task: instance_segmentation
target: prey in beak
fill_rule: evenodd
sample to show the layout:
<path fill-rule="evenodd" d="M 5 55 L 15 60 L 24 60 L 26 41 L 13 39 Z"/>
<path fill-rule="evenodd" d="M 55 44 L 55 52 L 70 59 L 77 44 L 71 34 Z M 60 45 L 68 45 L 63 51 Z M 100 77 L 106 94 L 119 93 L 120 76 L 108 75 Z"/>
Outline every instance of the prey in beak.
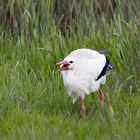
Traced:
<path fill-rule="evenodd" d="M 69 70 L 69 67 L 70 63 L 68 61 L 64 60 L 59 62 L 56 64 L 61 66 L 60 67 L 58 70 L 59 71 Z"/>

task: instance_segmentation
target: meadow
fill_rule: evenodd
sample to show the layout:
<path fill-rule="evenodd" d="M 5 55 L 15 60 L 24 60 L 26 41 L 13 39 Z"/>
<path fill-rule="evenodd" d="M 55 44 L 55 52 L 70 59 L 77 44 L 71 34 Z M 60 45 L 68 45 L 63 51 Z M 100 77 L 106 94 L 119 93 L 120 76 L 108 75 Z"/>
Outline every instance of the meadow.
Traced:
<path fill-rule="evenodd" d="M 123 12 L 126 7 L 123 7 L 122 1 L 118 1 L 118 7 L 113 11 L 109 3 L 113 17 L 108 17 L 110 8 L 106 7 L 107 11 L 103 11 L 102 15 L 99 14 L 100 18 L 92 15 L 91 10 L 93 10 L 88 0 L 85 5 L 81 14 L 78 6 L 74 8 L 75 2 L 71 3 L 71 7 L 77 10 L 76 13 L 80 13 L 79 19 L 72 20 L 65 30 L 61 28 L 66 24 L 62 25 L 61 20 L 56 19 L 49 13 L 52 8 L 53 3 L 52 2 L 43 0 L 36 16 L 35 11 L 35 7 L 31 7 L 31 1 L 26 1 L 23 6 L 22 0 L 17 2 L 16 13 L 22 15 L 22 20 L 16 19 L 13 26 L 8 26 L 6 17 L 0 25 L 0 140 L 66 140 L 90 140 L 94 139 L 101 140 L 140 140 L 140 18 L 139 1 L 135 0 L 133 4 L 129 3 L 127 7 L 128 12 L 125 16 Z M 74 104 L 72 104 L 72 99 L 68 96 L 63 84 L 62 76 L 57 70 L 58 68 L 56 64 L 71 52 L 71 51 L 79 48 L 89 48 L 96 50 L 108 49 L 110 51 L 105 55 L 110 59 L 110 63 L 114 66 L 114 69 L 108 78 L 106 84 L 102 86 L 102 89 L 105 93 L 105 107 L 103 112 L 100 108 L 99 93 L 93 93 L 85 97 L 85 102 L 87 110 L 85 119 L 81 116 L 79 100 Z M 11 11 L 14 11 L 13 7 L 9 6 Z M 13 0 L 7 4 L 12 5 Z M 17 24 L 20 20 L 20 26 Z M 21 8 L 21 12 L 17 12 Z"/>

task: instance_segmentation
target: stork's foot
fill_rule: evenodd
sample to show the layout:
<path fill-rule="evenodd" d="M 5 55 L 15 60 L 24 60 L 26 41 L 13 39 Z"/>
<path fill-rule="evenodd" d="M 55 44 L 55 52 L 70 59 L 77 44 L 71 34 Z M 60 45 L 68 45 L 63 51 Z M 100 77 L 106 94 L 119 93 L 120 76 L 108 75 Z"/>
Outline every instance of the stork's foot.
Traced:
<path fill-rule="evenodd" d="M 104 96 L 105 96 L 102 90 L 100 89 L 99 88 L 100 100 L 102 110 L 104 110 Z"/>
<path fill-rule="evenodd" d="M 83 97 L 79 97 L 80 99 L 81 110 L 83 115 L 85 115 L 86 110 L 83 99 L 81 98 Z"/>

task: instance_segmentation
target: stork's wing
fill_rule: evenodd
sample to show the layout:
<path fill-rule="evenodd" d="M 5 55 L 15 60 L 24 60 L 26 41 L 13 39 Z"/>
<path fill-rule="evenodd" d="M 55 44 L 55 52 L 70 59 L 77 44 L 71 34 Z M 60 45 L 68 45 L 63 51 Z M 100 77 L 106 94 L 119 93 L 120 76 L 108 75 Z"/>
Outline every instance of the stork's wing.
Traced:
<path fill-rule="evenodd" d="M 110 51 L 109 50 L 105 49 L 103 50 L 97 51 L 101 54 L 104 54 Z"/>
<path fill-rule="evenodd" d="M 109 71 L 113 69 L 112 65 L 110 64 L 108 59 L 106 57 L 106 62 L 104 67 L 103 68 L 101 72 L 97 78 L 96 81 L 102 77 L 103 76 L 107 74 L 108 72 Z"/>

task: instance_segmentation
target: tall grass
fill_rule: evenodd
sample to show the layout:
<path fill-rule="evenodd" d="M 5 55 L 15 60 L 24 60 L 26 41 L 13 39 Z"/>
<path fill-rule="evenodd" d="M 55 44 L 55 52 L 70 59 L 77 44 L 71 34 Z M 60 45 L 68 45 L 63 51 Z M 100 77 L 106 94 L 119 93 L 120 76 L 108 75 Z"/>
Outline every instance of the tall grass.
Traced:
<path fill-rule="evenodd" d="M 41 1 L 36 12 L 33 1 L 2 1 L 10 8 L 11 14 L 10 14 L 13 18 L 12 11 L 14 10 L 12 4 L 16 3 L 16 14 L 18 18 L 16 18 L 17 25 L 15 29 L 11 32 L 11 26 L 4 24 L 9 20 L 2 21 L 0 28 L 0 113 L 0 139 L 14 139 L 80 139 L 136 139 L 136 140 L 140 139 L 140 126 L 139 128 L 140 120 L 140 96 L 139 98 L 140 92 L 140 43 L 139 16 L 139 1 L 129 2 L 126 8 L 122 1 L 117 1 L 116 7 L 109 8 L 112 4 L 108 3 L 108 5 L 97 15 L 92 14 L 99 11 L 93 8 L 91 1 L 79 2 L 81 4 L 75 4 L 75 1 L 62 4 L 58 3 L 58 9 L 63 11 L 65 4 L 69 5 L 68 10 L 75 10 L 78 19 L 76 19 L 63 31 L 60 25 L 67 26 L 58 17 L 64 15 L 54 13 L 55 1 Z M 109 77 L 108 77 L 106 85 L 102 87 L 106 94 L 105 103 L 105 109 L 103 113 L 100 108 L 98 94 L 93 94 L 86 97 L 85 102 L 87 109 L 86 120 L 83 119 L 80 113 L 79 103 L 78 101 L 73 105 L 71 100 L 66 93 L 61 76 L 57 71 L 56 63 L 64 58 L 68 53 L 77 48 L 89 48 L 97 50 L 107 49 L 111 52 L 106 55 L 115 69 Z M 128 10 L 126 16 L 123 12 Z M 82 4 L 84 8 L 79 8 Z M 108 11 L 112 9 L 112 13 Z M 110 13 L 114 15 L 109 16 Z M 99 4 L 95 1 L 98 6 Z"/>
<path fill-rule="evenodd" d="M 139 20 L 139 10 L 140 2 L 137 0 L 130 1 L 126 0 L 123 1 L 119 0 L 118 1 L 112 0 L 113 1 L 107 0 L 109 1 L 102 0 L 96 1 L 98 0 L 91 0 L 83 1 L 81 0 L 77 1 L 71 0 L 73 1 L 67 0 L 69 1 L 61 0 L 44 0 L 40 1 L 36 0 L 9 0 L 11 1 L 5 0 L 1 0 L 0 5 L 1 5 L 0 10 L 0 24 L 7 28 L 12 34 L 14 34 L 18 35 L 23 34 L 28 35 L 28 37 L 32 37 L 34 33 L 34 29 L 35 30 L 40 33 L 44 33 L 44 29 L 57 25 L 63 34 L 67 31 L 71 33 L 75 32 L 76 31 L 78 26 L 81 25 L 83 30 L 88 34 L 90 31 L 90 27 L 94 24 L 98 25 L 99 28 L 103 28 L 104 24 L 104 22 L 107 22 L 113 19 L 117 16 L 119 15 L 123 15 L 125 21 L 128 21 L 133 19 L 136 18 Z"/>

